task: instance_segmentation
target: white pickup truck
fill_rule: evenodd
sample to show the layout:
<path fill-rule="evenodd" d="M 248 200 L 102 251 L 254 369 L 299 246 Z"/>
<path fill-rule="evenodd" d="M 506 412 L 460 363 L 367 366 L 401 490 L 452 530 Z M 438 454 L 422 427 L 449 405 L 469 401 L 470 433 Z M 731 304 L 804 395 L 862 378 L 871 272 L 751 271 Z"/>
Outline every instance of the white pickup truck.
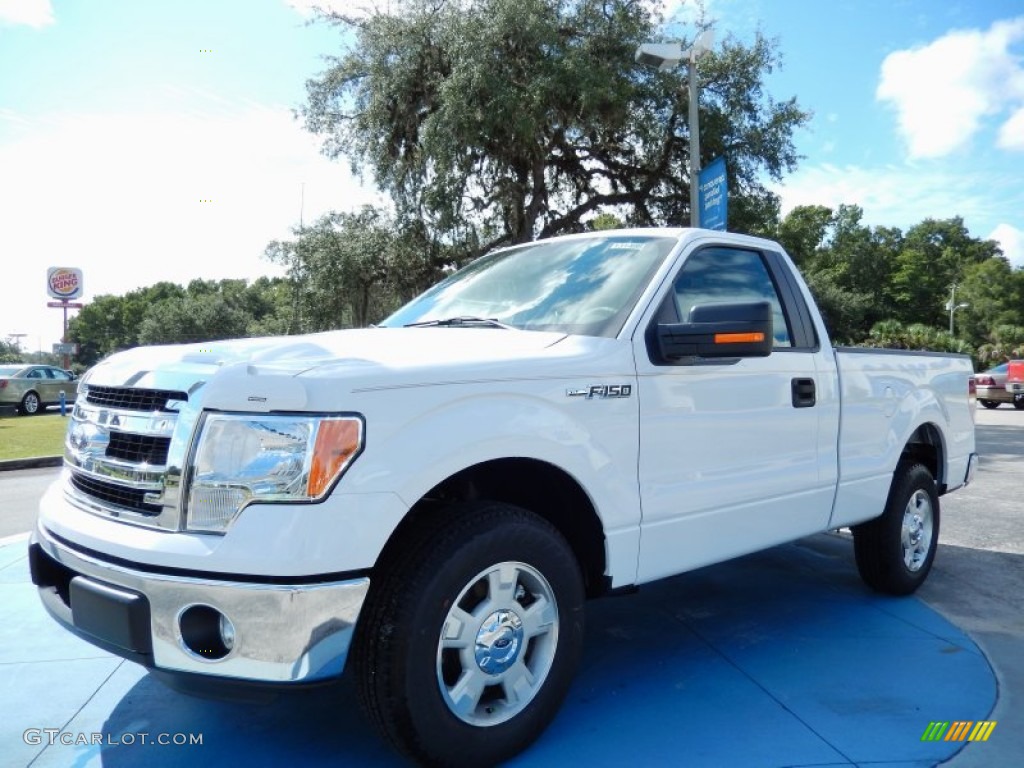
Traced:
<path fill-rule="evenodd" d="M 82 378 L 67 435 L 64 471 L 43 498 L 29 553 L 33 579 L 49 612 L 66 627 L 106 650 L 142 663 L 178 688 L 230 693 L 247 686 L 294 685 L 336 680 L 349 659 L 364 706 L 384 736 L 414 760 L 436 765 L 491 765 L 525 748 L 552 719 L 570 684 L 583 642 L 584 600 L 827 530 L 852 526 L 856 564 L 868 586 L 892 594 L 911 594 L 927 576 L 937 549 L 940 496 L 970 482 L 976 466 L 970 360 L 963 356 L 833 348 L 807 287 L 777 243 L 698 229 L 640 229 L 581 234 L 536 242 L 487 254 L 405 306 L 377 327 L 304 336 L 134 349 L 109 357 Z"/>

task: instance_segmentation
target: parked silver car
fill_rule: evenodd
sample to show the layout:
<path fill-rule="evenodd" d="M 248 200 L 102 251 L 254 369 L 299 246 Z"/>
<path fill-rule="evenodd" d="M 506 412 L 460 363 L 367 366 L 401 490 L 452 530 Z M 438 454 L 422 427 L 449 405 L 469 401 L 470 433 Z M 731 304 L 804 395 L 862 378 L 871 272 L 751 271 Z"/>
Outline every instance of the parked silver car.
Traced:
<path fill-rule="evenodd" d="M 22 364 L 0 364 L 0 406 L 15 406 L 22 415 L 32 415 L 44 411 L 46 406 L 59 404 L 62 390 L 68 405 L 74 401 L 77 391 L 78 382 L 73 373 L 53 366 Z"/>
<path fill-rule="evenodd" d="M 1014 395 L 1006 390 L 1006 382 L 1008 371 L 1009 361 L 974 376 L 978 401 L 986 408 L 992 409 L 996 408 L 1002 403 L 1014 403 Z"/>

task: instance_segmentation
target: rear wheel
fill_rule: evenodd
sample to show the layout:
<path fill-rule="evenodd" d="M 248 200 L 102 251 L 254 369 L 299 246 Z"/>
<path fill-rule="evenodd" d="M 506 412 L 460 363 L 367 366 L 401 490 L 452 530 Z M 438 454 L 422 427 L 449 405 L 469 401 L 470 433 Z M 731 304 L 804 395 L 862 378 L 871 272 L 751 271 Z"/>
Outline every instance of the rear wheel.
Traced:
<path fill-rule="evenodd" d="M 990 400 L 979 400 L 982 406 L 988 409 L 994 409 L 999 407 L 999 402 Z"/>
<path fill-rule="evenodd" d="M 30 391 L 23 398 L 20 405 L 20 410 L 23 415 L 34 415 L 40 412 L 41 404 L 37 393 Z"/>
<path fill-rule="evenodd" d="M 402 553 L 385 566 L 357 628 L 353 660 L 363 707 L 384 737 L 415 761 L 431 765 L 487 766 L 506 760 L 528 746 L 552 720 L 568 689 L 582 646 L 584 590 L 581 573 L 570 546 L 548 522 L 520 508 L 491 502 L 460 505 L 430 528 L 424 526 Z"/>
<path fill-rule="evenodd" d="M 935 481 L 930 471 L 920 463 L 903 461 L 898 465 L 883 514 L 878 518 L 853 527 L 855 555 L 860 576 L 869 586 L 880 592 L 895 595 L 910 595 L 925 581 L 933 563 L 938 542 L 940 513 Z"/>
<path fill-rule="evenodd" d="M 1015 395 L 1013 403 L 1014 408 L 1020 410 L 1024 410 L 1024 396 L 1020 395 Z"/>

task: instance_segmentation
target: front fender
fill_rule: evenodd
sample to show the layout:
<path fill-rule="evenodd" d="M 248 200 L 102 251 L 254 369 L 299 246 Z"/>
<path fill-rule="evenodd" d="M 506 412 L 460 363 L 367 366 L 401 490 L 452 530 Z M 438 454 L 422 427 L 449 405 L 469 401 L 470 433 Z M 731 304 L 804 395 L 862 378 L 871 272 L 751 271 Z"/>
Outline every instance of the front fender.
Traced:
<path fill-rule="evenodd" d="M 393 491 L 410 507 L 442 481 L 474 465 L 502 458 L 527 458 L 549 463 L 573 477 L 592 501 L 605 532 L 609 566 L 621 559 L 624 569 L 634 571 L 641 511 L 637 475 L 638 429 L 638 405 L 635 397 L 592 399 L 567 396 L 564 381 L 521 382 L 524 391 L 491 393 L 474 384 L 415 388 L 367 394 L 360 410 L 366 415 L 367 435 L 365 450 L 346 475 L 338 491 L 348 494 Z M 620 376 L 608 384 L 623 382 Z"/>
<path fill-rule="evenodd" d="M 387 425 L 376 414 L 367 416 L 367 447 L 344 481 L 346 492 L 395 491 L 410 506 L 441 481 L 468 467 L 490 460 L 505 458 L 531 458 L 549 463 L 574 476 L 593 501 L 606 526 L 613 528 L 639 523 L 639 500 L 636 471 L 638 422 L 635 398 L 597 402 L 565 398 L 564 388 L 551 386 L 567 401 L 565 405 L 552 403 L 550 394 L 532 393 L 491 395 L 478 393 L 434 403 L 428 408 L 418 396 L 416 413 L 402 420 L 400 407 L 395 407 Z"/>

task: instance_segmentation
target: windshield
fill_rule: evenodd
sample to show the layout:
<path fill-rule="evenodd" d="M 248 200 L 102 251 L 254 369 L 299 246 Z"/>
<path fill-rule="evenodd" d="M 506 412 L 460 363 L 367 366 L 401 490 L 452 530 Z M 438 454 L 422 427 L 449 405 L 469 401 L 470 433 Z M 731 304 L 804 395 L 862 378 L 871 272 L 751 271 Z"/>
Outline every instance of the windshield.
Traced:
<path fill-rule="evenodd" d="M 500 321 L 504 325 L 523 330 L 540 330 L 611 337 L 617 334 L 653 273 L 677 243 L 676 238 L 634 235 L 597 236 L 593 237 L 549 240 L 494 252 L 480 258 L 410 302 L 379 325 L 386 328 L 458 318 Z M 502 327 L 497 323 L 446 323 L 447 327 Z"/>

